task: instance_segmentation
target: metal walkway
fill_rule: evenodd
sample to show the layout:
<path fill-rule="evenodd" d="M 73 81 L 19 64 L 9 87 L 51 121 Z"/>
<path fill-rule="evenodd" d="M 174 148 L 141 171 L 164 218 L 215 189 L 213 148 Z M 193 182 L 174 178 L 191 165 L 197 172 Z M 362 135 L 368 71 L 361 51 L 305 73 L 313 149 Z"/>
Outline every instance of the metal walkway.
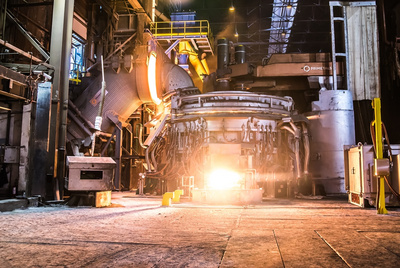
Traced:
<path fill-rule="evenodd" d="M 194 20 L 190 21 L 179 21 L 159 22 L 155 22 L 151 24 L 150 30 L 155 38 L 161 46 L 168 47 L 172 44 L 177 40 L 183 41 L 190 41 L 196 50 L 199 50 L 203 52 L 208 53 L 214 54 L 213 49 L 212 34 L 210 28 L 209 22 L 206 20 Z"/>

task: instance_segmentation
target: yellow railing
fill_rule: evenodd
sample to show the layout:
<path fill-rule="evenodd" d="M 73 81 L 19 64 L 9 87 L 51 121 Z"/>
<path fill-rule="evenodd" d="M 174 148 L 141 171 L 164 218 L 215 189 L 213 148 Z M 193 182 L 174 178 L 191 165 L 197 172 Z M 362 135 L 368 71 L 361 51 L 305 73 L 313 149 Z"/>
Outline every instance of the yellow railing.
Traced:
<path fill-rule="evenodd" d="M 207 20 L 196 20 L 192 21 L 180 21 L 158 22 L 152 22 L 150 29 L 155 37 L 164 37 L 168 38 L 169 37 L 172 39 L 178 37 L 187 37 L 200 36 L 205 37 L 205 36 L 209 37 L 211 35 L 209 23 Z"/>
<path fill-rule="evenodd" d="M 81 79 L 84 75 L 84 68 L 82 65 L 74 63 L 71 63 L 70 69 L 71 68 L 69 75 L 69 80 L 74 83 L 78 84 L 81 83 Z"/>

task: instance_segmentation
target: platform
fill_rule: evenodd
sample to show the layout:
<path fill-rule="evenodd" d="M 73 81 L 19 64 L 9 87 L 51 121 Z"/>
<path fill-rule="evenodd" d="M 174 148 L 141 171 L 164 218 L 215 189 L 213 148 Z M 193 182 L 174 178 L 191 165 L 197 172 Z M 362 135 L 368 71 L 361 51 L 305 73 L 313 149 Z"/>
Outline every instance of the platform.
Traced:
<path fill-rule="evenodd" d="M 350 204 L 346 200 L 332 199 L 313 200 L 285 199 L 267 199 L 258 205 L 248 206 L 216 206 L 195 204 L 182 199 L 180 204 L 175 204 L 169 207 L 161 207 L 161 197 L 139 197 L 132 193 L 113 193 L 112 206 L 107 208 L 95 208 L 91 207 L 71 208 L 63 206 L 34 208 L 0 213 L 0 262 L 2 267 L 47 267 L 51 266 L 68 267 L 325 267 L 398 267 L 400 262 L 400 208 L 389 208 L 389 215 L 377 215 L 375 209 L 363 209 Z"/>

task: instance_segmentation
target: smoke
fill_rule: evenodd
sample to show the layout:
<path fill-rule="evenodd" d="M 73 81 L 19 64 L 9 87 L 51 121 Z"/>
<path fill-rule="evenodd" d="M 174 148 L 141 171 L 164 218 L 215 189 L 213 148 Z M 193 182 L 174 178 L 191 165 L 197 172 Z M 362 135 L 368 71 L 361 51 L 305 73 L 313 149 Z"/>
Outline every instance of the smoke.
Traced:
<path fill-rule="evenodd" d="M 216 34 L 216 40 L 223 38 L 226 38 L 231 39 L 233 36 L 235 32 L 235 24 L 233 23 L 229 23 L 231 24 L 226 25 L 224 29 L 223 30 Z"/>
<path fill-rule="evenodd" d="M 216 39 L 219 39 L 224 37 L 227 38 L 235 43 L 238 41 L 238 38 L 234 36 L 236 32 L 237 33 L 239 34 L 239 39 L 241 38 L 241 34 L 245 34 L 247 30 L 247 24 L 243 22 L 245 22 L 245 21 L 240 15 L 236 14 L 234 14 L 238 12 L 235 11 L 235 13 L 229 15 L 225 26 L 222 30 L 217 33 L 215 33 Z"/>

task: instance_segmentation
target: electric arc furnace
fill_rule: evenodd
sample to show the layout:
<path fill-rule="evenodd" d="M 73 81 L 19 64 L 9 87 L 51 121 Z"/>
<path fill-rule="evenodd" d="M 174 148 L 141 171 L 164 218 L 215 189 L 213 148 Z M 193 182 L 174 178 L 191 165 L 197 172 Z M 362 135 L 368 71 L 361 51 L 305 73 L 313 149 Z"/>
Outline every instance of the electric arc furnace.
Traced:
<path fill-rule="evenodd" d="M 194 201 L 241 203 L 261 201 L 263 193 L 269 196 L 283 196 L 292 195 L 294 190 L 298 192 L 296 179 L 304 179 L 308 173 L 309 142 L 308 138 L 307 119 L 299 115 L 293 115 L 293 100 L 289 97 L 281 97 L 257 93 L 238 91 L 218 91 L 202 94 L 194 89 L 179 90 L 176 95 L 171 97 L 171 112 L 169 117 L 165 119 L 165 127 L 148 149 L 146 153 L 149 168 L 146 177 L 157 177 L 169 182 L 168 188 L 187 186 L 185 190 L 191 190 Z"/>

